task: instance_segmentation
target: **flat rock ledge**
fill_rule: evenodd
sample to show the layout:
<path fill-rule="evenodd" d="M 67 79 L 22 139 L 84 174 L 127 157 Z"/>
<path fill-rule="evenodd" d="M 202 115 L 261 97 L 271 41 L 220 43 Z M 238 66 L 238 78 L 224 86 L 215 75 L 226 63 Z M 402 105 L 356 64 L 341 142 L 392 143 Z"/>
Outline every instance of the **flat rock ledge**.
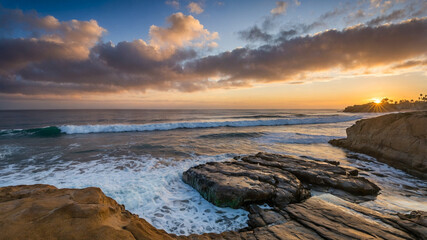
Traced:
<path fill-rule="evenodd" d="M 355 195 L 377 195 L 380 190 L 378 186 L 362 177 L 358 177 L 358 170 L 345 168 L 337 166 L 336 163 L 322 162 L 305 159 L 299 159 L 287 156 L 281 155 L 262 153 L 241 158 L 241 161 L 221 162 L 211 162 L 193 167 L 183 173 L 183 181 L 196 189 L 206 199 L 217 206 L 224 207 L 239 208 L 244 207 L 252 203 L 267 203 L 282 208 L 291 203 L 297 203 L 310 197 L 310 192 L 307 186 L 311 185 L 342 190 Z"/>
<path fill-rule="evenodd" d="M 259 153 L 258 154 L 244 157 L 237 160 L 226 162 L 212 162 L 193 167 L 183 173 L 183 181 L 195 188 L 205 199 L 218 206 L 222 207 L 243 208 L 249 211 L 248 227 L 237 232 L 227 232 L 220 235 L 208 235 L 213 239 L 260 239 L 427 239 L 427 213 L 415 211 L 407 215 L 390 215 L 380 213 L 359 205 L 328 194 L 321 196 L 329 196 L 329 201 L 324 199 L 320 196 L 310 197 L 310 188 L 334 188 L 356 196 L 377 195 L 380 190 L 378 186 L 363 177 L 358 177 L 358 171 L 354 169 L 339 167 L 337 162 L 323 162 L 298 158 L 282 155 Z M 258 206 L 266 203 L 270 206 L 267 208 Z"/>
<path fill-rule="evenodd" d="M 405 171 L 413 175 L 423 179 L 427 179 L 427 111 L 415 111 L 402 113 L 390 114 L 378 117 L 360 120 L 346 130 L 347 134 L 347 138 L 343 139 L 336 139 L 329 141 L 330 144 L 357 152 L 367 154 L 377 158 L 380 161 Z"/>

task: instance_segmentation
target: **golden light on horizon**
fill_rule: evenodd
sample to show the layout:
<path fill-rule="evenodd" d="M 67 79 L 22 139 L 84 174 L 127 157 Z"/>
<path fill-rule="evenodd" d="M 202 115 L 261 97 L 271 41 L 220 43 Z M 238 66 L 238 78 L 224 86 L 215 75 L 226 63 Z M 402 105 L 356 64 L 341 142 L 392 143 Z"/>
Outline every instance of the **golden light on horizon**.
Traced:
<path fill-rule="evenodd" d="M 373 98 L 372 101 L 377 104 L 380 104 L 382 100 L 379 98 Z"/>

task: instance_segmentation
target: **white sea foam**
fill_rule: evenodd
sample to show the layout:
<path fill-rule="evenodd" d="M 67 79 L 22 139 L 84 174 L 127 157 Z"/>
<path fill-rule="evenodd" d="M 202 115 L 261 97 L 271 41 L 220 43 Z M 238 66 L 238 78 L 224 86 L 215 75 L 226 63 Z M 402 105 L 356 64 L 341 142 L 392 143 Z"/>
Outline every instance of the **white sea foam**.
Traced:
<path fill-rule="evenodd" d="M 168 123 L 146 124 L 137 124 L 131 125 L 123 124 L 101 125 L 68 125 L 60 126 L 59 128 L 63 133 L 70 134 L 98 133 L 125 132 L 153 131 L 160 130 L 186 129 L 201 128 L 231 127 L 242 127 L 265 126 L 295 125 L 304 124 L 311 124 L 330 123 L 352 121 L 363 118 L 363 115 L 344 115 L 340 116 L 316 117 L 303 118 L 281 119 L 255 120 L 227 121 L 215 121 L 193 122 L 178 122 Z"/>
<path fill-rule="evenodd" d="M 84 163 L 70 162 L 66 164 L 59 164 L 51 168 L 33 165 L 18 172 L 12 165 L 7 168 L 0 169 L 0 186 L 38 183 L 51 184 L 61 188 L 82 188 L 92 186 L 100 187 L 105 194 L 113 198 L 132 212 L 144 218 L 156 227 L 176 234 L 185 235 L 193 233 L 220 232 L 239 229 L 247 226 L 247 212 L 239 209 L 219 208 L 211 204 L 201 197 L 200 194 L 181 180 L 182 172 L 194 165 L 210 161 L 219 161 L 229 158 L 225 155 L 210 157 L 195 157 L 189 160 L 183 161 L 155 158 L 148 156 L 126 156 L 112 157 L 107 155 L 101 156 L 99 160 Z"/>
<path fill-rule="evenodd" d="M 22 147 L 14 145 L 0 145 L 0 160 L 2 160 L 9 156 L 13 155 L 16 152 L 20 151 L 22 148 Z"/>

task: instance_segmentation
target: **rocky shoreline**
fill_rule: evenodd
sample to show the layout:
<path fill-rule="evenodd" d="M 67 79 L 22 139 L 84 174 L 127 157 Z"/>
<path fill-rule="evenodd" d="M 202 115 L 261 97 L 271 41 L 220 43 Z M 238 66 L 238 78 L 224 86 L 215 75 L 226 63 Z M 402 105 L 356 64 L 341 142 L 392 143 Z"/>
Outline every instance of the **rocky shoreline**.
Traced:
<path fill-rule="evenodd" d="M 333 189 L 338 189 L 355 198 L 368 195 L 374 197 L 379 193 L 380 188 L 365 178 L 359 177 L 356 169 L 340 167 L 334 162 L 322 162 L 274 154 L 259 153 L 255 155 L 243 157 L 234 161 L 202 164 L 191 168 L 183 173 L 183 180 L 200 192 L 205 199 L 220 207 L 244 208 L 250 212 L 247 230 L 243 228 L 237 237 L 231 239 L 424 239 L 427 234 L 427 221 L 425 212 L 413 212 L 414 218 L 423 220 L 416 222 L 406 220 L 402 217 L 383 214 L 331 195 L 332 203 L 317 196 L 311 197 L 310 190 L 314 188 L 327 192 Z M 270 208 L 261 208 L 258 204 L 268 204 Z M 254 238 L 245 237 L 254 235 Z"/>
<path fill-rule="evenodd" d="M 277 239 L 427 239 L 427 212 L 413 211 L 408 214 L 388 214 L 379 212 L 358 204 L 365 201 L 374 199 L 382 191 L 376 184 L 359 175 L 359 169 L 340 166 L 339 162 L 326 160 L 320 161 L 300 157 L 263 153 L 235 158 L 225 162 L 212 162 L 192 167 L 183 173 L 182 180 L 195 189 L 208 201 L 220 207 L 242 208 L 248 211 L 248 228 L 220 233 L 207 233 L 199 235 L 179 236 L 157 229 L 143 219 L 125 209 L 125 207 L 103 193 L 101 189 L 92 187 L 83 189 L 61 189 L 48 185 L 27 185 L 4 187 L 0 188 L 0 239 L 136 239 L 140 240 L 157 239 L 246 239 L 252 240 Z M 387 115 L 370 119 L 361 120 L 347 130 L 347 139 L 331 140 L 331 144 L 375 156 L 380 160 L 419 176 L 425 177 L 426 169 L 426 160 L 427 112 L 412 112 Z"/>
<path fill-rule="evenodd" d="M 260 153 L 224 162 L 203 164 L 188 169 L 183 175 L 183 180 L 200 192 L 202 196 L 215 205 L 224 207 L 243 208 L 249 211 L 248 228 L 220 233 L 206 233 L 201 235 L 177 236 L 155 228 L 149 223 L 128 211 L 114 200 L 106 196 L 99 188 L 71 189 L 59 189 L 49 185 L 25 185 L 0 188 L 0 239 L 170 239 L 327 239 L 427 239 L 427 213 L 418 210 L 406 215 L 390 215 L 378 212 L 330 194 L 311 196 L 312 189 L 328 192 L 332 189 L 338 189 L 346 195 L 356 198 L 369 196 L 374 197 L 380 193 L 380 188 L 365 178 L 359 177 L 356 169 L 342 167 L 336 162 L 322 162 L 281 155 Z"/>
<path fill-rule="evenodd" d="M 418 111 L 414 112 L 410 112 L 391 114 L 373 118 L 360 120 L 346 130 L 348 138 L 331 140 L 329 143 L 335 146 L 342 147 L 353 151 L 371 155 L 379 160 L 423 179 L 427 179 L 427 111 Z"/>

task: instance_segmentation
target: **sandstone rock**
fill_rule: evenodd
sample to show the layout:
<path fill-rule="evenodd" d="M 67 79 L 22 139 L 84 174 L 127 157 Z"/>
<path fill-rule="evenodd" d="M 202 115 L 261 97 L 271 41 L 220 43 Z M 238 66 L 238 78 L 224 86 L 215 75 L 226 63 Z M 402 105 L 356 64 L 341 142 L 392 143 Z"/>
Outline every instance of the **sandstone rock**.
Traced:
<path fill-rule="evenodd" d="M 392 114 L 382 116 L 358 121 L 354 125 L 347 129 L 347 139 L 332 140 L 329 142 L 333 145 L 346 148 L 353 151 L 367 154 L 375 157 L 380 161 L 390 164 L 390 165 L 408 172 L 409 173 L 427 180 L 427 111 L 422 111 L 418 112 L 412 112 Z"/>
<path fill-rule="evenodd" d="M 317 198 L 313 197 L 302 203 L 289 205 L 285 209 L 295 221 L 313 230 L 323 238 L 328 239 L 414 239 L 415 236 L 412 235 L 399 228 L 395 228 L 389 225 L 379 223 L 371 219 L 364 215 L 359 214 L 355 211 L 350 211 L 346 208 L 332 204 Z M 365 208 L 360 206 L 359 210 Z"/>
<path fill-rule="evenodd" d="M 301 203 L 290 204 L 282 210 L 276 207 L 269 209 L 264 209 L 252 204 L 249 209 L 251 213 L 260 217 L 265 224 L 253 229 L 218 233 L 193 234 L 189 236 L 177 236 L 155 228 L 139 217 L 125 210 L 124 206 L 118 204 L 112 199 L 104 195 L 99 188 L 71 189 L 60 189 L 47 185 L 0 187 L 0 239 L 103 239 L 147 239 L 160 240 L 164 239 L 201 240 L 225 239 L 232 240 L 245 239 L 250 240 L 273 239 L 425 239 L 426 231 L 425 212 L 418 211 L 398 216 L 392 216 L 380 213 L 353 203 L 348 202 L 335 197 L 332 204 L 317 197 L 313 197 Z"/>
<path fill-rule="evenodd" d="M 46 185 L 33 185 L 29 186 L 17 186 L 0 188 L 0 239 L 8 240 L 17 239 L 96 239 L 104 240 L 111 239 L 173 239 L 174 235 L 169 235 L 165 231 L 156 229 L 144 220 L 133 214 L 125 210 L 124 206 L 117 204 L 117 202 L 103 194 L 99 188 L 72 189 L 58 189 L 52 186 Z"/>

